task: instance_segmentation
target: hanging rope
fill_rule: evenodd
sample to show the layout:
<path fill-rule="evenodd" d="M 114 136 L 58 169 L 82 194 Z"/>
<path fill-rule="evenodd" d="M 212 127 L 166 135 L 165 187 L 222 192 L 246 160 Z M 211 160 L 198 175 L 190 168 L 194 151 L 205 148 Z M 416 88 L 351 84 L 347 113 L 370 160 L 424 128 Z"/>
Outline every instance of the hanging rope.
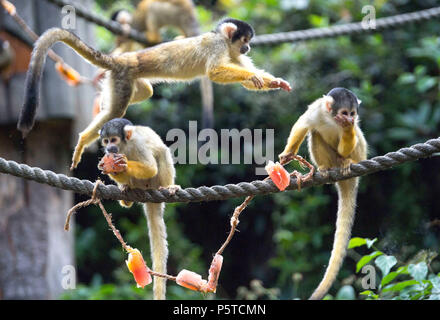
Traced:
<path fill-rule="evenodd" d="M 187 188 L 171 192 L 166 189 L 156 190 L 130 190 L 122 193 L 116 185 L 99 185 L 96 195 L 101 199 L 120 200 L 139 202 L 195 202 L 219 200 L 280 192 L 271 181 L 263 181 L 257 180 L 252 182 L 242 182 L 237 184 L 217 185 L 211 187 L 203 186 L 196 188 Z M 331 170 L 328 177 L 323 177 L 319 172 L 315 173 L 312 179 L 302 184 L 301 189 L 333 182 L 353 177 L 361 176 L 384 170 L 403 163 L 431 156 L 435 153 L 440 152 L 440 137 L 419 144 L 367 160 L 351 165 L 351 173 L 343 176 L 340 171 L 336 169 Z M 92 196 L 95 184 L 90 181 L 79 179 L 39 168 L 33 168 L 29 166 L 0 158 L 0 173 L 4 173 L 66 190 L 70 190 L 82 194 Z M 298 188 L 296 178 L 292 178 L 290 186 L 286 189 L 290 190 Z"/>
<path fill-rule="evenodd" d="M 403 26 L 412 23 L 418 23 L 433 19 L 440 17 L 440 7 L 435 7 L 429 9 L 387 17 L 376 19 L 376 29 L 364 29 L 361 22 L 343 24 L 320 28 L 315 28 L 303 30 L 270 34 L 255 36 L 252 41 L 252 45 L 262 45 L 267 44 L 271 45 L 288 42 L 293 42 L 335 37 L 345 35 L 349 35 L 365 33 L 371 33 Z M 71 1 L 61 0 L 46 0 L 60 7 L 71 5 L 75 7 L 77 15 L 91 22 L 101 26 L 118 35 L 122 35 L 148 46 L 149 44 L 144 34 L 132 29 L 128 34 L 117 22 L 104 19 L 78 3 L 72 4 Z"/>

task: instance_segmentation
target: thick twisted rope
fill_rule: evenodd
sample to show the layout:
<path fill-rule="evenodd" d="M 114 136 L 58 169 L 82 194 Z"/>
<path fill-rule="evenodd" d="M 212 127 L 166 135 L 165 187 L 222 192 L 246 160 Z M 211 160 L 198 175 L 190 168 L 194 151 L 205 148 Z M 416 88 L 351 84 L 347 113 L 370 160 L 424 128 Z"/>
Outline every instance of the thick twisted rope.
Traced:
<path fill-rule="evenodd" d="M 317 39 L 364 33 L 370 33 L 402 26 L 411 23 L 416 23 L 440 17 L 440 7 L 434 7 L 434 8 L 403 14 L 382 18 L 376 19 L 376 29 L 364 29 L 361 22 L 344 24 L 321 28 L 315 28 L 303 30 L 288 32 L 270 34 L 255 36 L 252 42 L 253 45 L 274 44 L 289 42 L 303 41 Z M 46 0 L 60 7 L 67 5 L 71 5 L 75 7 L 77 15 L 91 22 L 101 26 L 118 35 L 122 35 L 128 38 L 148 46 L 149 44 L 145 37 L 145 35 L 133 29 L 128 33 L 122 29 L 119 23 L 107 20 L 91 12 L 78 3 L 72 3 L 72 1 L 60 0 Z"/>
<path fill-rule="evenodd" d="M 253 45 L 273 44 L 311 40 L 325 38 L 331 38 L 344 35 L 349 35 L 365 33 L 370 33 L 398 27 L 412 23 L 417 23 L 440 17 L 440 7 L 434 7 L 434 8 L 398 15 L 376 19 L 376 29 L 362 27 L 362 22 L 344 24 L 327 27 L 279 33 L 269 34 L 256 36 L 252 41 Z"/>
<path fill-rule="evenodd" d="M 272 181 L 265 181 L 258 180 L 251 182 L 242 182 L 237 184 L 217 185 L 211 187 L 203 186 L 196 188 L 181 189 L 171 193 L 168 189 L 154 190 L 131 190 L 123 192 L 116 185 L 99 185 L 96 195 L 99 199 L 122 200 L 140 202 L 195 202 L 221 200 L 233 198 L 274 193 L 279 191 Z M 379 156 L 351 165 L 351 172 L 345 176 L 337 169 L 330 170 L 328 176 L 324 176 L 317 171 L 311 180 L 301 184 L 301 188 L 321 185 L 353 177 L 361 176 L 388 169 L 394 166 L 422 158 L 427 158 L 440 151 L 440 137 L 431 140 Z M 66 190 L 70 190 L 82 194 L 92 196 L 95 184 L 90 181 L 78 179 L 39 168 L 32 168 L 25 164 L 20 164 L 0 158 L 0 173 L 4 173 Z M 296 178 L 292 178 L 288 190 L 298 189 Z"/>

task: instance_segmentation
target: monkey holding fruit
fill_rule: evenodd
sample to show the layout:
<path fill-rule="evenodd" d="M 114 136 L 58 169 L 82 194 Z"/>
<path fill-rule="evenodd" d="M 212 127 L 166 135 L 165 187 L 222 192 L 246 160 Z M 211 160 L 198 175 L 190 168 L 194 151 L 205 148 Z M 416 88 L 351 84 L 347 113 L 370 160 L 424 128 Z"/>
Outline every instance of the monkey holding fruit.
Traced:
<path fill-rule="evenodd" d="M 150 189 L 169 188 L 173 192 L 180 187 L 174 185 L 175 171 L 172 157 L 169 149 L 162 140 L 151 128 L 144 126 L 134 126 L 129 120 L 117 118 L 104 124 L 100 132 L 101 143 L 105 150 L 106 154 L 101 160 L 98 166 L 102 173 L 106 174 L 123 189 L 127 188 Z M 148 223 L 152 264 L 153 270 L 165 274 L 168 254 L 167 234 L 164 219 L 165 203 L 145 203 L 143 207 Z M 166 287 L 166 279 L 154 277 L 154 285 L 153 289 L 154 299 L 165 299 Z M 124 207 L 131 207 L 133 203 L 121 200 L 120 204 Z"/>
<path fill-rule="evenodd" d="M 322 174 L 327 174 L 330 168 L 340 168 L 342 172 L 346 174 L 350 171 L 350 165 L 366 159 L 367 155 L 367 143 L 359 126 L 358 112 L 360 101 L 353 92 L 344 88 L 334 88 L 328 94 L 312 103 L 307 110 L 297 121 L 294 125 L 289 136 L 286 147 L 279 157 L 283 159 L 293 154 L 296 155 L 306 135 L 308 134 L 308 147 L 311 158 Z M 328 291 L 335 280 L 345 257 L 354 219 L 359 178 L 356 177 L 336 182 L 339 200 L 338 205 L 336 228 L 333 248 L 327 269 L 321 282 L 310 298 L 312 300 L 322 299 Z"/>

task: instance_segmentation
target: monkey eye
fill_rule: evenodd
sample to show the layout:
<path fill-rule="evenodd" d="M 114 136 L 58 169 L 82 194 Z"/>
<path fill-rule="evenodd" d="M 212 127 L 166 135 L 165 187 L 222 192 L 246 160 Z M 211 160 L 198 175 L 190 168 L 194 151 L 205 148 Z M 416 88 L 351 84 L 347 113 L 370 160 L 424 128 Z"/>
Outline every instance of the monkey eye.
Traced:
<path fill-rule="evenodd" d="M 243 36 L 242 35 L 241 40 L 242 42 L 246 44 L 247 43 L 249 43 L 250 39 L 249 37 Z"/>
<path fill-rule="evenodd" d="M 117 137 L 112 137 L 110 141 L 110 142 L 114 144 L 119 143 L 119 138 Z"/>
<path fill-rule="evenodd" d="M 105 137 L 102 141 L 102 143 L 106 145 L 107 143 L 108 145 L 109 140 L 106 138 Z"/>
<path fill-rule="evenodd" d="M 341 112 L 343 115 L 348 116 L 348 111 L 345 110 Z"/>
<path fill-rule="evenodd" d="M 351 117 L 355 116 L 356 113 L 353 111 L 350 113 L 350 116 L 353 116 Z"/>

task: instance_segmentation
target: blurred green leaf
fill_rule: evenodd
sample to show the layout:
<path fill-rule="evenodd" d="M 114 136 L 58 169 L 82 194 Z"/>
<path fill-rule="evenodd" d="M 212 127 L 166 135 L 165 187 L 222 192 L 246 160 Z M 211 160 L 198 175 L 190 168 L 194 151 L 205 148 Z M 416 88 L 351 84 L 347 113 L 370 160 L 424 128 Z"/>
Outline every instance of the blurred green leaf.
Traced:
<path fill-rule="evenodd" d="M 359 272 L 362 268 L 364 266 L 370 262 L 373 259 L 381 255 L 383 255 L 383 253 L 379 251 L 374 251 L 374 252 L 368 255 L 362 257 L 358 262 L 356 266 L 356 272 Z"/>
<path fill-rule="evenodd" d="M 366 238 L 366 242 L 367 248 L 371 248 L 376 241 L 378 240 L 377 238 L 371 239 Z"/>
<path fill-rule="evenodd" d="M 381 287 L 383 287 L 395 279 L 398 275 L 405 274 L 407 273 L 407 266 L 403 266 L 405 267 L 399 267 L 397 271 L 391 272 L 382 278 L 381 285 Z"/>
<path fill-rule="evenodd" d="M 364 295 L 369 297 L 373 299 L 378 299 L 379 297 L 380 296 L 374 293 L 374 292 L 370 290 L 365 290 L 367 291 L 363 291 L 358 294 L 363 295 Z"/>
<path fill-rule="evenodd" d="M 424 92 L 432 88 L 438 83 L 437 78 L 431 77 L 424 77 L 420 79 L 419 79 L 416 84 L 418 91 L 423 92 Z"/>
<path fill-rule="evenodd" d="M 350 238 L 349 246 L 348 244 L 348 249 L 350 249 L 361 246 L 365 245 L 367 242 L 367 240 L 363 238 L 356 237 L 351 239 Z"/>
<path fill-rule="evenodd" d="M 383 278 L 384 277 L 389 273 L 389 272 L 393 266 L 397 263 L 397 259 L 393 256 L 383 255 L 379 257 L 375 260 L 375 262 L 376 266 L 381 270 Z"/>
<path fill-rule="evenodd" d="M 424 279 L 425 279 L 426 276 L 428 272 L 428 267 L 426 263 L 427 262 L 421 262 L 417 264 L 410 264 L 408 267 L 408 271 L 412 277 L 416 280 L 420 281 Z"/>
<path fill-rule="evenodd" d="M 415 280 L 406 280 L 408 281 L 403 281 L 386 287 L 382 290 L 383 292 L 394 291 L 400 291 L 409 286 L 417 285 L 419 281 Z"/>

